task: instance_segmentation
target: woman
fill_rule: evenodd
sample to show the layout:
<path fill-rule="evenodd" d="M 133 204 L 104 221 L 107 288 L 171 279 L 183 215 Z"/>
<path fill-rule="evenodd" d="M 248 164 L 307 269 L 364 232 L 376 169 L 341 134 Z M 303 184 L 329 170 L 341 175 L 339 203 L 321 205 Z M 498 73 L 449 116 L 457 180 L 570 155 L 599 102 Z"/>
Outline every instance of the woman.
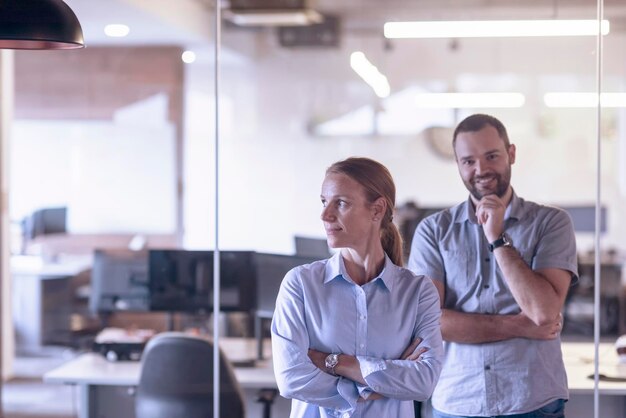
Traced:
<path fill-rule="evenodd" d="M 346 417 L 393 418 L 414 416 L 413 400 L 425 400 L 431 395 L 440 372 L 443 353 L 439 321 L 440 317 L 439 298 L 433 283 L 402 268 L 402 248 L 400 235 L 392 220 L 395 201 L 395 187 L 390 172 L 381 164 L 368 158 L 351 158 L 334 164 L 328 169 L 322 185 L 321 198 L 323 208 L 321 216 L 330 248 L 342 248 L 332 258 L 294 268 L 285 276 L 278 295 L 272 325 L 273 364 L 281 395 L 292 399 L 291 418 L 316 417 Z"/>

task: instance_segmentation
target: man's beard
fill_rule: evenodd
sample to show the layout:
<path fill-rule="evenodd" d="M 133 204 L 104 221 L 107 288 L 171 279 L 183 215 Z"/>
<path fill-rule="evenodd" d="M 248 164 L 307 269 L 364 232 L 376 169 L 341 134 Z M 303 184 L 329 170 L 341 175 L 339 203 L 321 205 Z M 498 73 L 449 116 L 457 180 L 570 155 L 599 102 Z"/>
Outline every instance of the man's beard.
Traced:
<path fill-rule="evenodd" d="M 469 182 L 465 182 L 465 185 L 468 190 L 475 199 L 480 200 L 485 196 L 494 194 L 500 198 L 502 198 L 506 193 L 508 189 L 510 184 L 511 170 L 510 165 L 504 174 L 499 174 L 495 173 L 488 176 L 475 177 Z M 495 189 L 487 190 L 481 190 L 475 185 L 475 181 L 485 177 L 492 177 L 495 179 L 496 183 Z"/>

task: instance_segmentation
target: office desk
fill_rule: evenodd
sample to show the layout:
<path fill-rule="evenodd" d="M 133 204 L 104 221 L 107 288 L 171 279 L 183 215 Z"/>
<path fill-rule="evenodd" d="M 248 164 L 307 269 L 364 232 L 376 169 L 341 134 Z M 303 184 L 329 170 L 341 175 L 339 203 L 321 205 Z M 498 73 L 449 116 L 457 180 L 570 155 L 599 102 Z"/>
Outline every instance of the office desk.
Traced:
<path fill-rule="evenodd" d="M 59 383 L 77 385 L 79 389 L 79 418 L 99 418 L 103 417 L 130 418 L 134 417 L 134 391 L 139 381 L 141 370 L 141 363 L 124 361 L 120 362 L 110 362 L 98 353 L 85 353 L 66 363 L 44 374 L 43 379 L 45 383 Z M 237 379 L 242 389 L 276 388 L 276 383 L 273 372 L 271 360 L 256 361 L 256 367 L 235 367 L 234 371 Z M 227 338 L 220 338 L 220 347 L 231 361 L 255 359 L 257 348 L 256 339 Z M 264 342 L 266 354 L 271 351 L 271 345 L 268 338 Z"/>
<path fill-rule="evenodd" d="M 45 382 L 77 385 L 80 392 L 79 418 L 107 417 L 124 418 L 134 418 L 134 389 L 139 381 L 141 366 L 140 362 L 108 362 L 100 354 L 86 353 L 45 374 L 43 378 Z M 567 418 L 588 417 L 593 416 L 593 396 L 594 380 L 587 377 L 594 372 L 593 360 L 594 352 L 593 342 L 563 342 L 562 347 L 565 366 L 567 370 L 570 392 L 570 399 L 567 405 Z M 626 417 L 626 382 L 611 382 L 601 381 L 598 386 L 601 397 L 601 417 Z M 257 367 L 234 368 L 235 374 L 241 386 L 245 391 L 276 386 L 271 360 L 257 361 Z M 256 339 L 220 338 L 221 346 L 223 350 L 232 361 L 254 358 L 257 352 Z M 626 364 L 620 364 L 613 343 L 601 343 L 599 348 L 600 364 L 600 372 L 608 376 L 619 376 L 626 377 Z M 264 339 L 264 352 L 271 355 L 271 345 L 269 339 Z M 106 409 L 107 415 L 97 413 Z"/>
<path fill-rule="evenodd" d="M 587 377 L 594 373 L 594 347 L 593 343 L 583 342 L 567 342 L 562 344 L 563 357 L 567 372 L 570 394 L 574 395 L 583 394 L 593 394 L 594 384 L 594 380 Z M 624 382 L 599 381 L 599 390 L 601 395 L 626 395 L 626 363 L 620 364 L 615 348 L 613 343 L 600 343 L 599 348 L 599 356 L 600 360 L 599 369 L 599 373 L 607 376 L 624 378 Z"/>
<path fill-rule="evenodd" d="M 90 259 L 78 259 L 71 262 L 55 263 L 44 263 L 41 258 L 30 256 L 11 256 L 13 324 L 15 329 L 17 351 L 28 353 L 38 353 L 46 343 L 54 342 L 60 336 L 67 335 L 70 330 L 71 301 L 72 299 L 70 279 L 90 267 Z"/>
<path fill-rule="evenodd" d="M 566 406 L 566 414 L 568 418 L 586 418 L 593 417 L 594 389 L 594 379 L 587 377 L 594 374 L 594 345 L 590 342 L 563 342 L 562 347 L 563 357 L 568 377 L 570 398 Z M 600 409 L 599 417 L 618 418 L 626 417 L 626 382 L 599 381 Z M 626 378 L 626 364 L 620 364 L 613 342 L 605 342 L 599 344 L 599 373 L 608 376 Z"/>

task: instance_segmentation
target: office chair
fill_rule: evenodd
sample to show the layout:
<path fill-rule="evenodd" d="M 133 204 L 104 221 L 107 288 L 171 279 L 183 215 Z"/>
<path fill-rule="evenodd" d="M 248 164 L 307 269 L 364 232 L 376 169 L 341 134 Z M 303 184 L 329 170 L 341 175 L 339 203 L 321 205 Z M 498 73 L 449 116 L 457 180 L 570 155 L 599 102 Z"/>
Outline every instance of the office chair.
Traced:
<path fill-rule="evenodd" d="M 142 369 L 135 401 L 136 418 L 213 418 L 213 343 L 205 339 L 175 332 L 165 332 L 153 337 L 148 343 L 142 355 Z M 230 364 L 220 350 L 220 418 L 244 418 L 245 401 Z"/>

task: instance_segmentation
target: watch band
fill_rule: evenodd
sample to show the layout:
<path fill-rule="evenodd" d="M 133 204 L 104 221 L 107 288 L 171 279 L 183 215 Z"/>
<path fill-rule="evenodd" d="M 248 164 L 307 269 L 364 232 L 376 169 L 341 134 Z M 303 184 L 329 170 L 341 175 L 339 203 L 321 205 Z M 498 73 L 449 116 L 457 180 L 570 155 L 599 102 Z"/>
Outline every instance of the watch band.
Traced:
<path fill-rule="evenodd" d="M 512 247 L 512 244 L 504 232 L 496 240 L 489 244 L 489 251 L 492 252 L 496 249 L 500 247 Z"/>

